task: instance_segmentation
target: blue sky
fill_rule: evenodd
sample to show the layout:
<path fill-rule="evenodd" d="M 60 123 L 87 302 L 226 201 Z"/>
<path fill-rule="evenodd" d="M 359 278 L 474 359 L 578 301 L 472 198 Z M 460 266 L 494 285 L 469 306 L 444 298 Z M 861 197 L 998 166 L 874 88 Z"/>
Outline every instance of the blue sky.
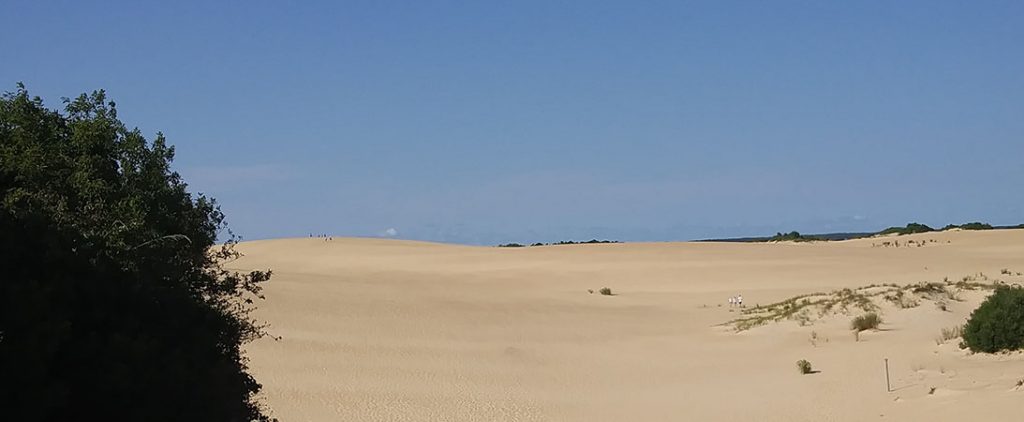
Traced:
<path fill-rule="evenodd" d="M 872 230 L 913 221 L 934 225 L 980 220 L 997 224 L 1024 223 L 1024 12 L 1023 2 L 857 1 L 537 2 L 100 2 L 5 2 L 0 34 L 0 80 L 8 91 L 20 80 L 55 108 L 60 98 L 103 87 L 118 104 L 121 119 L 151 135 L 162 130 L 177 148 L 176 166 L 193 188 L 219 199 L 233 231 L 248 239 L 306 235 L 310 232 L 485 244 L 573 239 L 670 240 L 767 234 L 788 230 L 807 232 Z"/>

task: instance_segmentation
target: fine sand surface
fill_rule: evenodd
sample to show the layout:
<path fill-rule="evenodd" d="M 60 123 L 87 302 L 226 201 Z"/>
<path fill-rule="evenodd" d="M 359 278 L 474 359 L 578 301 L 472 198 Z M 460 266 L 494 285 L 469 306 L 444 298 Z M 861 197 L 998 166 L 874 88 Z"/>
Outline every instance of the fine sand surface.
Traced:
<path fill-rule="evenodd" d="M 279 340 L 265 338 L 246 346 L 253 373 L 265 388 L 265 402 L 282 421 L 861 421 L 1017 421 L 1024 406 L 1024 388 L 1014 387 L 1024 376 L 1024 354 L 972 355 L 957 348 L 958 339 L 937 345 L 940 329 L 961 324 L 987 293 L 967 290 L 943 312 L 929 300 L 912 309 L 898 309 L 879 298 L 884 330 L 863 332 L 857 342 L 847 326 L 857 311 L 822 318 L 802 327 L 792 319 L 739 332 L 722 324 L 740 316 L 727 306 L 727 297 L 742 293 L 747 306 L 771 303 L 801 294 L 882 283 L 905 284 L 975 276 L 1021 283 L 1024 269 L 1024 230 L 945 232 L 877 239 L 811 243 L 635 243 L 512 248 L 478 247 L 376 239 L 291 239 L 245 242 L 237 248 L 247 256 L 230 264 L 235 269 L 271 268 L 275 273 L 255 314 Z M 892 240 L 926 242 L 920 247 L 872 247 Z M 801 376 L 794 363 L 807 358 L 819 372 Z M 887 392 L 883 359 L 888 358 L 892 392 Z M 597 289 L 610 286 L 615 296 L 599 296 Z"/>

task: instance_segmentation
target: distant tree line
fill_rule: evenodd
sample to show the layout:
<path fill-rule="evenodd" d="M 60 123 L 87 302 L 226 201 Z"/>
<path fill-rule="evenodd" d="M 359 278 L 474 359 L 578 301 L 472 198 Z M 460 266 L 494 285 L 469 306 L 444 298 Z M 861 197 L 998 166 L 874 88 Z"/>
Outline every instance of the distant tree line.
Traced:
<path fill-rule="evenodd" d="M 992 225 L 986 223 L 976 222 L 972 222 L 959 225 L 950 224 L 942 228 L 942 230 L 948 230 L 958 228 L 964 230 L 990 230 L 994 228 Z"/>
<path fill-rule="evenodd" d="M 540 246 L 563 245 L 592 244 L 606 244 L 621 243 L 621 241 L 609 240 L 602 240 L 592 239 L 588 241 L 561 241 L 553 243 L 545 243 L 539 242 L 528 245 L 532 247 Z M 526 247 L 527 245 L 516 243 L 497 244 L 498 247 L 509 247 L 513 248 L 518 247 Z"/>
<path fill-rule="evenodd" d="M 895 234 L 903 235 L 908 234 L 923 233 L 935 231 L 936 230 L 924 224 L 914 223 L 910 223 L 904 227 L 890 227 L 878 233 L 880 235 Z M 989 230 L 997 228 L 989 224 L 980 222 L 971 222 L 958 225 L 952 224 L 945 225 L 941 230 L 959 229 L 964 230 Z M 1024 225 L 1019 226 L 1001 227 L 999 228 L 1014 228 L 1024 226 Z"/>
<path fill-rule="evenodd" d="M 801 242 L 812 241 L 846 240 L 864 238 L 882 235 L 903 235 L 933 232 L 938 230 L 924 224 L 914 222 L 902 227 L 890 227 L 877 232 L 849 233 L 830 233 L 806 235 L 793 231 L 787 233 L 777 232 L 774 236 L 766 237 L 753 237 L 718 239 L 710 239 L 704 241 L 737 242 L 764 242 L 787 241 Z M 994 226 L 988 223 L 976 222 L 972 222 L 957 225 L 951 224 L 944 226 L 941 230 L 959 229 L 964 230 L 977 230 L 1010 229 L 1024 228 L 1024 224 L 1005 226 Z"/>
<path fill-rule="evenodd" d="M 916 223 L 908 223 L 905 227 L 890 227 L 877 233 L 879 235 L 888 235 L 893 234 L 902 235 L 931 232 L 935 230 L 927 225 Z"/>
<path fill-rule="evenodd" d="M 777 232 L 775 236 L 772 236 L 765 241 L 789 241 L 800 242 L 817 241 L 826 240 L 826 239 L 818 237 L 807 235 L 803 235 L 796 231 L 792 231 L 788 233 Z"/>

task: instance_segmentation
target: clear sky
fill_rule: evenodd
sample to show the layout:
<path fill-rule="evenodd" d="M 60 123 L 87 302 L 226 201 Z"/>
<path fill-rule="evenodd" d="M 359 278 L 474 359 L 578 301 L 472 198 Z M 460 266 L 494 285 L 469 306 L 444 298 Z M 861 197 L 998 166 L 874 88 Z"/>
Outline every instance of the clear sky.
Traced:
<path fill-rule="evenodd" d="M 486 244 L 574 239 L 669 240 L 768 234 L 791 230 L 810 232 L 873 230 L 914 221 L 935 225 L 979 220 L 997 224 L 1024 223 L 1024 1 L 860 1 L 556 2 L 548 1 L 182 2 L 38 1 L 4 2 L 0 35 L 0 82 L 8 92 L 20 81 L 55 108 L 60 98 L 103 87 L 117 103 L 122 120 L 150 135 L 162 130 L 177 147 L 176 166 L 193 188 L 218 198 L 234 231 L 248 239 L 306 235 L 310 232 Z"/>

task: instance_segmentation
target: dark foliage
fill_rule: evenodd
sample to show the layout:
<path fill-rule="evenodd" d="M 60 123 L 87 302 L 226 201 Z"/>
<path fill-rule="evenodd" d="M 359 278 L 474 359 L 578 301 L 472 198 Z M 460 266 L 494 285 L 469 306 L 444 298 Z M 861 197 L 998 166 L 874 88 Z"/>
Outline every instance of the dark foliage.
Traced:
<path fill-rule="evenodd" d="M 222 268 L 222 263 L 236 257 L 233 240 L 215 247 L 218 232 L 224 228 L 224 216 L 211 198 L 191 195 L 177 173 L 169 169 L 174 153 L 161 134 L 149 143 L 137 129 L 129 130 L 118 120 L 115 105 L 100 91 L 65 101 L 65 112 L 48 110 L 19 84 L 17 91 L 0 96 L 0 262 L 4 271 L 0 283 L 0 408 L 5 420 L 63 421 L 67 420 L 234 421 L 268 420 L 255 398 L 261 387 L 249 373 L 240 346 L 264 333 L 250 317 L 252 299 L 260 297 L 260 283 L 269 279 L 270 272 L 235 273 Z"/>
<path fill-rule="evenodd" d="M 963 334 L 964 343 L 973 351 L 990 353 L 1007 350 L 1016 350 L 1024 348 L 1024 288 L 1017 286 L 1001 286 L 973 312 L 964 327 Z"/>
<path fill-rule="evenodd" d="M 972 222 L 959 225 L 950 224 L 942 228 L 946 230 L 957 228 L 964 230 L 990 230 L 994 228 L 992 225 L 986 223 L 976 222 Z"/>
<path fill-rule="evenodd" d="M 895 234 L 902 235 L 935 231 L 931 227 L 917 223 L 911 223 L 904 227 L 891 227 L 878 232 L 830 233 L 804 235 L 795 231 L 787 233 L 778 233 L 770 237 L 751 237 L 706 239 L 700 241 L 715 242 L 752 242 L 789 241 L 834 241 L 866 238 L 878 235 L 886 235 Z M 949 224 L 941 230 L 957 228 L 965 230 L 1017 229 L 1024 228 L 1024 224 L 1004 226 L 993 226 L 987 223 L 977 222 L 972 222 L 959 225 Z"/>
<path fill-rule="evenodd" d="M 602 240 L 592 239 L 588 241 L 561 241 L 551 244 L 554 245 L 566 245 L 587 244 L 604 244 L 621 243 L 620 241 L 608 240 Z"/>
<path fill-rule="evenodd" d="M 870 313 L 855 317 L 851 322 L 850 326 L 852 330 L 859 332 L 871 329 L 877 329 L 882 321 L 880 317 L 875 312 L 868 312 Z"/>
<path fill-rule="evenodd" d="M 804 374 L 804 375 L 813 373 L 812 365 L 809 361 L 803 359 L 799 360 L 796 363 L 799 373 Z"/>
<path fill-rule="evenodd" d="M 768 241 L 792 241 L 797 242 L 820 241 L 827 240 L 814 236 L 802 235 L 796 231 L 792 231 L 788 233 L 776 233 L 776 235 L 771 237 L 766 240 Z"/>
<path fill-rule="evenodd" d="M 604 244 L 621 243 L 620 241 L 606 240 L 601 240 L 593 239 L 588 241 L 561 241 L 554 243 L 546 243 L 538 242 L 530 244 L 531 247 L 555 245 L 570 245 L 593 244 Z M 523 247 L 527 245 L 516 243 L 507 243 L 505 244 L 499 244 L 498 247 Z"/>
<path fill-rule="evenodd" d="M 931 232 L 935 230 L 927 225 L 916 223 L 910 223 L 903 227 L 890 227 L 878 233 L 882 235 L 893 234 L 905 235 L 910 234 Z"/>

